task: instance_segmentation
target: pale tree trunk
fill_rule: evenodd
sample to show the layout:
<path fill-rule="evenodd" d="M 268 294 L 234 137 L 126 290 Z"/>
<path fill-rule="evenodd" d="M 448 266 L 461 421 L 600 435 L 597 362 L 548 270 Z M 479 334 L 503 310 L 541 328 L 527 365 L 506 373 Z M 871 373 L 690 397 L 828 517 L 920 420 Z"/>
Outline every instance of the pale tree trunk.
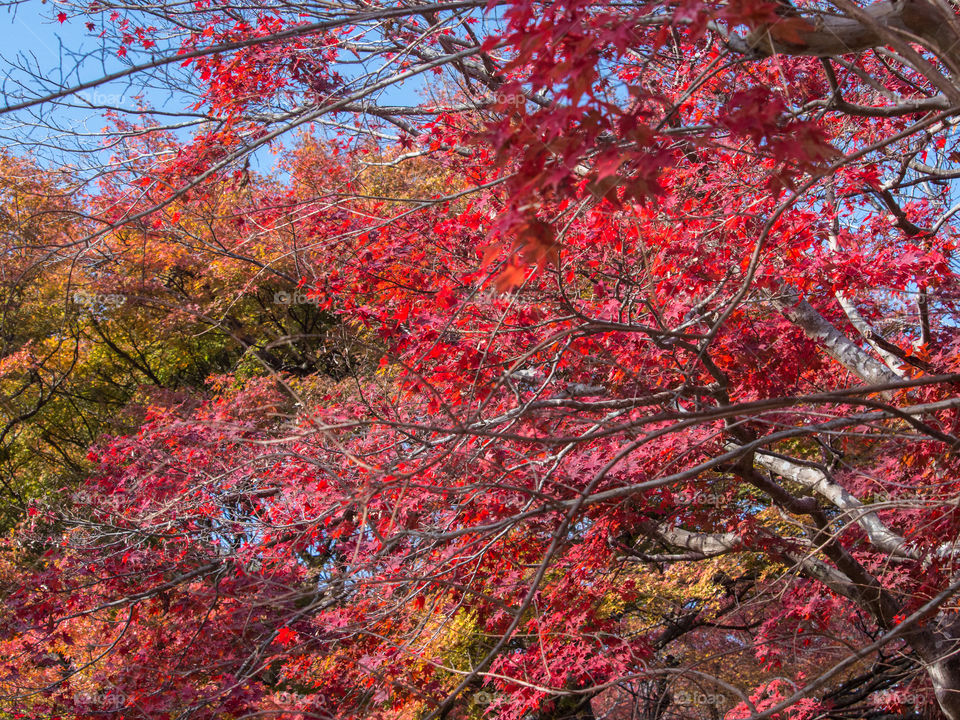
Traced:
<path fill-rule="evenodd" d="M 947 620 L 941 612 L 936 620 L 930 621 L 935 627 L 919 629 L 914 636 L 908 636 L 908 641 L 920 657 L 934 690 L 937 701 L 945 716 L 951 720 L 960 720 L 960 634 L 960 620 L 955 619 Z"/>
<path fill-rule="evenodd" d="M 928 666 L 927 671 L 932 683 L 939 705 L 946 716 L 951 720 L 960 720 L 960 665 L 955 657 L 948 660 L 935 662 Z"/>

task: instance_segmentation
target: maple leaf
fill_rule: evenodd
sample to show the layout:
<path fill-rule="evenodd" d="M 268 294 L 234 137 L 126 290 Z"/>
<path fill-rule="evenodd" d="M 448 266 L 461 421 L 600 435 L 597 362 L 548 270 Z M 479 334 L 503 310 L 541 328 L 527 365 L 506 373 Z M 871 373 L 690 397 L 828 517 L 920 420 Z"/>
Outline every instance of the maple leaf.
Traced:
<path fill-rule="evenodd" d="M 495 287 L 498 292 L 507 292 L 519 286 L 524 282 L 526 275 L 524 267 L 510 263 L 495 279 Z"/>
<path fill-rule="evenodd" d="M 283 627 L 277 630 L 275 641 L 278 644 L 283 647 L 287 647 L 296 644 L 299 635 L 288 627 Z"/>

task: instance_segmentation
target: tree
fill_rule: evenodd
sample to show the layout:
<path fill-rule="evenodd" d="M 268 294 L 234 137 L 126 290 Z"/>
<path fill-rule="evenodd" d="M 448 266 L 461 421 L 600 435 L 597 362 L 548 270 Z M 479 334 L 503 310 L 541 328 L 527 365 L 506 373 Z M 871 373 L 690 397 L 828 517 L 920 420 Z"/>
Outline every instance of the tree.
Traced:
<path fill-rule="evenodd" d="M 245 184 L 244 159 L 293 128 L 316 122 L 368 137 L 344 136 L 333 145 L 348 160 L 331 165 L 309 141 L 294 154 L 272 208 L 310 248 L 310 296 L 381 360 L 335 386 L 271 369 L 261 378 L 223 377 L 200 408 L 155 408 L 137 433 L 101 442 L 81 508 L 36 507 L 12 540 L 5 642 L 11 663 L 0 678 L 26 714 L 93 713 L 89 697 L 110 687 L 124 717 L 235 716 L 266 712 L 344 717 L 538 716 L 835 717 L 925 714 L 960 718 L 956 558 L 957 285 L 952 242 L 956 167 L 955 12 L 945 4 L 918 1 L 862 6 L 836 0 L 831 6 L 778 4 L 450 3 L 370 6 L 283 4 L 243 12 L 220 5 L 78 7 L 132 62 L 129 75 L 177 66 L 191 70 L 202 127 L 176 151 L 154 153 L 111 182 L 126 199 L 90 203 L 97 234 L 160 222 L 181 202 Z M 375 93 L 404 78 L 446 70 L 460 86 L 414 108 L 375 102 Z M 349 175 L 413 158 L 444 184 L 417 197 L 385 197 L 396 185 Z M 118 133 L 161 136 L 162 126 L 118 124 Z M 263 207 L 253 198 L 233 215 L 254 219 Z M 155 56 L 137 64 L 137 45 Z"/>
<path fill-rule="evenodd" d="M 241 221 L 232 214 L 239 192 L 200 193 L 168 212 L 164 222 L 129 224 L 91 244 L 84 239 L 90 229 L 79 204 L 64 199 L 76 194 L 61 173 L 44 173 L 33 164 L 5 157 L 3 171 L 8 206 L 2 243 L 5 258 L 2 372 L 5 401 L 0 429 L 5 525 L 8 529 L 38 495 L 57 490 L 66 492 L 89 472 L 88 449 L 104 432 L 125 434 L 136 430 L 149 403 L 189 401 L 189 392 L 204 388 L 209 375 L 243 367 L 244 374 L 263 372 L 263 365 L 304 375 L 316 372 L 340 378 L 351 373 L 350 339 L 334 318 L 301 297 L 298 263 L 309 262 L 309 254 L 284 237 L 284 221 L 267 207 Z M 126 189 L 104 182 L 87 210 L 116 209 L 126 203 Z M 237 222 L 257 222 L 263 239 L 234 247 L 231 235 Z M 257 198 L 268 206 L 273 189 L 266 182 Z M 251 278 L 248 268 L 271 268 L 259 281 Z"/>

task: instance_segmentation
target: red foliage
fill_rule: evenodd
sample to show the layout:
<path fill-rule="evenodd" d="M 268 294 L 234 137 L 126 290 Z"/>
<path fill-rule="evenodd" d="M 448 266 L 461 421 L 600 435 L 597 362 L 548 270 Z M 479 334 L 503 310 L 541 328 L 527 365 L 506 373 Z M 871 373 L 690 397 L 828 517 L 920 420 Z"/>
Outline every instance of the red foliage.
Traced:
<path fill-rule="evenodd" d="M 497 5 L 501 29 L 475 41 L 478 56 L 501 50 L 488 84 L 498 97 L 484 112 L 435 114 L 383 155 L 415 148 L 437 162 L 414 181 L 450 186 L 411 202 L 385 200 L 358 179 L 371 144 L 305 141 L 286 158 L 285 179 L 248 190 L 232 209 L 237 236 L 262 238 L 263 265 L 292 252 L 284 228 L 309 247 L 309 269 L 297 277 L 307 298 L 354 332 L 374 360 L 337 386 L 276 373 L 215 378 L 200 408 L 155 407 L 137 435 L 103 439 L 81 509 L 45 509 L 26 519 L 10 547 L 42 546 L 31 573 L 12 582 L 3 628 L 7 652 L 37 668 L 24 682 L 13 663 L 0 670 L 2 683 L 34 692 L 32 711 L 92 716 L 85 687 L 111 687 L 123 701 L 117 717 L 220 717 L 279 711 L 294 717 L 418 717 L 477 713 L 468 698 L 486 692 L 488 714 L 508 720 L 584 713 L 582 700 L 614 703 L 611 687 L 666 693 L 670 678 L 687 683 L 713 653 L 739 653 L 743 668 L 714 668 L 715 689 L 740 682 L 729 718 L 769 710 L 802 719 L 852 706 L 864 672 L 933 701 L 918 667 L 938 667 L 960 687 L 953 606 L 924 607 L 953 584 L 958 532 L 956 275 L 947 186 L 908 171 L 947 164 L 957 144 L 948 124 L 912 113 L 841 113 L 819 98 L 843 88 L 844 102 L 866 107 L 891 94 L 920 101 L 931 88 L 869 56 L 823 75 L 820 60 L 799 56 L 739 64 L 719 49 L 715 25 L 764 27 L 782 8 L 765 3 L 685 3 L 667 8 L 571 1 Z M 106 180 L 92 209 L 155 240 L 187 223 L 203 224 L 205 203 L 246 186 L 235 162 L 275 134 L 265 115 L 302 103 L 342 119 L 364 98 L 337 68 L 343 54 L 361 47 L 351 25 L 260 10 L 243 20 L 198 3 L 203 30 L 189 33 L 180 49 L 200 88 L 200 108 L 219 121 L 181 148 L 157 133 L 143 141 L 161 161 Z M 806 683 L 863 647 L 874 666 L 843 664 L 827 688 Z M 813 26 L 796 16 L 778 30 L 780 42 L 796 45 Z M 413 14 L 398 21 L 392 38 L 412 42 L 425 27 Z M 424 52 L 453 52 L 446 32 L 427 33 Z M 881 76 L 882 92 L 862 77 Z"/>

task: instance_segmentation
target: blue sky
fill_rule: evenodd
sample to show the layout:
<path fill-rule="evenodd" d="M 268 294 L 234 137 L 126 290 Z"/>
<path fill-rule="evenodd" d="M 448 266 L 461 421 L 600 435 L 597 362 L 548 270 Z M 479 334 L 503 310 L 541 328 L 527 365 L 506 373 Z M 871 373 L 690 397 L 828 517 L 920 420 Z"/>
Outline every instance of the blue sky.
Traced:
<path fill-rule="evenodd" d="M 102 39 L 85 27 L 85 18 L 70 19 L 61 24 L 55 17 L 59 9 L 54 3 L 27 3 L 0 17 L 0 29 L 2 76 L 2 105 L 8 106 L 123 69 L 129 62 L 118 57 L 114 49 L 105 47 Z M 141 87 L 135 80 L 104 85 L 52 103 L 47 103 L 24 110 L 0 115 L 0 145 L 15 153 L 30 153 L 43 162 L 55 165 L 67 164 L 75 167 L 96 166 L 102 159 L 102 153 L 89 150 L 102 146 L 101 133 L 106 125 L 100 106 L 112 106 L 125 110 L 137 110 L 138 95 L 158 109 L 169 103 L 180 109 L 187 101 L 187 97 L 171 98 L 169 94 Z"/>
<path fill-rule="evenodd" d="M 56 11 L 55 5 L 35 3 L 17 6 L 0 18 L 0 39 L 3 43 L 4 56 L 8 58 L 20 54 L 34 57 L 39 64 L 49 70 L 55 70 L 60 64 L 60 37 L 68 45 L 73 46 L 90 34 L 78 23 L 60 24 L 54 18 Z"/>
<path fill-rule="evenodd" d="M 189 92 L 192 85 L 186 72 L 174 64 L 166 69 L 174 78 L 161 79 L 152 87 L 142 85 L 148 78 L 136 77 L 99 86 L 60 100 L 13 113 L 0 114 L 0 145 L 16 154 L 29 153 L 42 163 L 57 166 L 68 165 L 81 170 L 86 166 L 93 174 L 105 158 L 102 132 L 106 126 L 101 106 L 114 107 L 139 120 L 142 103 L 162 112 L 156 118 L 164 122 L 163 110 L 176 113 L 196 102 Z M 131 49 L 128 58 L 118 57 L 115 46 L 105 46 L 98 29 L 87 30 L 85 17 L 70 17 L 63 23 L 57 22 L 58 4 L 33 0 L 0 17 L 0 61 L 4 80 L 0 96 L 0 105 L 7 106 L 103 76 L 149 58 L 149 51 Z M 404 87 L 392 88 L 382 94 L 379 101 L 401 104 L 418 104 L 423 81 L 430 81 L 421 76 Z M 263 170 L 275 160 L 269 153 L 257 153 L 253 166 Z M 170 115 L 169 120 L 179 122 L 183 120 Z"/>

